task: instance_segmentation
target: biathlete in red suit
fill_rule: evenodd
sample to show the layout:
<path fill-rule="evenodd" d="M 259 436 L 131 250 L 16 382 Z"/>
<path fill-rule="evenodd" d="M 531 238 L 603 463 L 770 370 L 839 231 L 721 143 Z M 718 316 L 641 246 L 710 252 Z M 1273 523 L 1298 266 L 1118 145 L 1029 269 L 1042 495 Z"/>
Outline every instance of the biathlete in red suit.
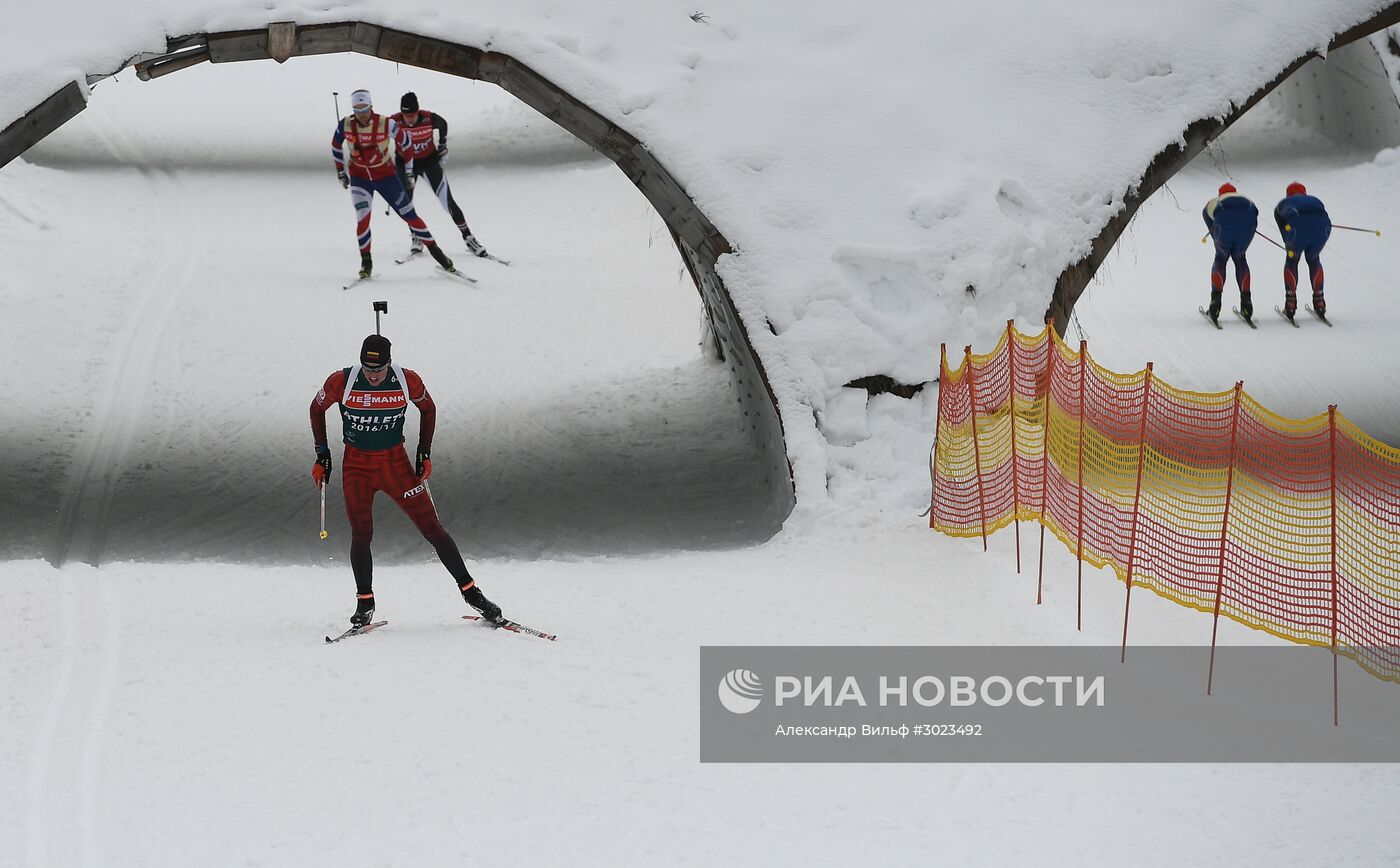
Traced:
<path fill-rule="evenodd" d="M 448 152 L 447 143 L 448 125 L 443 116 L 421 109 L 415 92 L 406 92 L 401 99 L 401 111 L 391 116 L 391 120 L 409 136 L 410 142 L 406 157 L 402 154 L 395 157 L 399 172 L 406 180 L 406 186 L 411 199 L 418 176 L 426 176 L 442 207 L 448 212 L 461 234 L 470 254 L 480 257 L 488 256 L 488 252 L 472 233 L 462 210 L 453 197 L 443 171 Z M 420 242 L 415 234 L 411 244 L 414 250 L 420 249 Z"/>
<path fill-rule="evenodd" d="M 411 196 L 407 192 L 397 171 L 394 154 L 402 156 L 412 171 L 411 141 L 406 131 L 400 129 L 393 119 L 373 113 L 370 92 L 358 89 L 351 96 L 353 114 L 339 121 L 332 139 L 332 154 L 342 186 L 350 189 L 357 218 L 357 235 L 361 258 L 360 277 L 367 278 L 372 272 L 370 220 L 374 193 L 378 192 L 410 227 L 416 243 L 425 244 L 437 263 L 449 272 L 454 270 L 453 263 L 437 245 L 426 225 L 413 208 Z"/>
<path fill-rule="evenodd" d="M 332 465 L 324 414 L 333 405 L 338 405 L 342 416 L 344 444 L 342 482 L 347 516 L 351 529 L 350 559 L 357 588 L 357 608 L 350 621 L 353 627 L 371 622 L 375 609 L 372 579 L 373 498 L 382 491 L 392 498 L 433 546 L 443 564 L 456 581 L 463 598 L 488 621 L 502 624 L 501 609 L 486 598 L 467 570 L 456 543 L 440 522 L 426 485 L 431 472 L 430 448 L 435 428 L 435 405 L 417 373 L 391 363 L 391 341 L 377 334 L 368 336 L 362 346 L 359 364 L 331 373 L 309 407 L 317 458 L 311 474 L 318 487 L 328 483 Z M 404 424 L 409 403 L 418 407 L 421 417 L 416 463 L 410 463 L 404 447 Z"/>

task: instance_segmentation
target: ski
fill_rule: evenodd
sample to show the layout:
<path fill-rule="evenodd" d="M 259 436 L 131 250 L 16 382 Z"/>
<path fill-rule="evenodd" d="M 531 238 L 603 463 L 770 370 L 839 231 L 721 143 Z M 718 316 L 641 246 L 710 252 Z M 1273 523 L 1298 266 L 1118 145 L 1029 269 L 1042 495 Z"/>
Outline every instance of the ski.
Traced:
<path fill-rule="evenodd" d="M 1310 305 L 1307 305 L 1307 310 L 1322 322 L 1331 328 L 1334 325 L 1327 317 L 1325 313 L 1320 313 Z"/>
<path fill-rule="evenodd" d="M 1251 316 L 1247 316 L 1238 309 L 1239 308 L 1232 307 L 1232 312 L 1246 323 L 1253 329 L 1257 329 L 1258 328 L 1257 324 L 1253 321 Z"/>
<path fill-rule="evenodd" d="M 1295 321 L 1293 317 L 1289 317 L 1282 309 L 1275 305 L 1274 310 L 1291 325 L 1295 328 L 1300 328 L 1299 324 Z"/>
<path fill-rule="evenodd" d="M 493 254 L 487 253 L 485 255 L 475 257 L 477 258 L 490 260 L 506 266 L 511 266 L 511 261 L 503 259 Z"/>
<path fill-rule="evenodd" d="M 449 270 L 438 265 L 438 271 L 447 275 L 458 278 L 470 284 L 478 284 L 477 279 L 469 276 L 456 269 Z"/>
<path fill-rule="evenodd" d="M 358 277 L 346 284 L 342 286 L 342 290 L 348 290 L 370 279 L 374 276 L 372 274 L 368 277 Z"/>
<path fill-rule="evenodd" d="M 402 258 L 396 259 L 394 260 L 395 264 L 401 265 L 409 262 L 426 252 L 423 248 L 409 250 L 411 251 Z"/>
<path fill-rule="evenodd" d="M 503 623 L 498 625 L 487 622 L 491 626 L 538 637 L 550 641 L 556 641 L 557 637 L 555 634 L 546 633 L 511 620 L 507 619 Z M 462 616 L 464 620 L 479 621 L 485 620 L 480 616 L 468 614 Z"/>
<path fill-rule="evenodd" d="M 1198 310 L 1203 317 L 1213 325 L 1217 330 L 1222 330 L 1223 328 L 1219 323 L 1217 319 L 1213 319 L 1205 309 L 1204 307 L 1198 307 Z"/>
<path fill-rule="evenodd" d="M 344 639 L 363 634 L 374 630 L 387 624 L 387 621 L 378 621 L 359 627 L 352 627 L 335 638 L 325 636 L 325 644 L 331 644 L 336 643 Z"/>

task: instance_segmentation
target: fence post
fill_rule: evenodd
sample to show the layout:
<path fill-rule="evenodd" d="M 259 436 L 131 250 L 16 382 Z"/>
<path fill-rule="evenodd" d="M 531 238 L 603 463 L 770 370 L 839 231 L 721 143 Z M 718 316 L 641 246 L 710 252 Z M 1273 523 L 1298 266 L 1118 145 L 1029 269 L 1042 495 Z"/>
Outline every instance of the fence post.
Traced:
<path fill-rule="evenodd" d="M 971 352 L 971 345 L 966 345 L 965 350 L 965 366 L 969 397 L 969 404 L 971 411 L 971 426 L 974 449 L 975 466 L 978 491 L 982 538 L 985 553 L 988 549 L 984 483 L 980 457 L 980 448 L 976 422 L 977 416 L 977 410 L 975 394 L 975 382 Z"/>
<path fill-rule="evenodd" d="M 1084 502 L 1084 426 L 1087 413 L 1087 394 L 1085 390 L 1085 370 L 1087 366 L 1087 340 L 1081 339 L 1079 354 L 1079 420 L 1078 443 L 1078 510 L 1076 536 L 1077 542 L 1077 630 L 1082 630 L 1083 524 Z"/>
<path fill-rule="evenodd" d="M 1017 406 L 1016 402 L 1017 392 L 1017 383 L 1015 359 L 1016 351 L 1014 320 L 1007 320 L 1007 337 L 1010 383 L 1010 410 L 1012 437 L 1011 448 L 1013 495 L 1013 521 L 1015 529 L 1016 569 L 1017 574 L 1021 574 L 1021 551 L 1019 527 L 1019 482 Z"/>
<path fill-rule="evenodd" d="M 1135 562 L 1138 520 L 1145 451 L 1145 432 L 1151 383 L 1153 372 L 1153 362 L 1148 362 L 1146 366 L 1143 389 L 1142 410 L 1139 432 L 1139 450 L 1137 476 L 1131 526 L 1125 597 L 1125 609 L 1122 644 L 1120 662 L 1125 661 L 1130 599 Z"/>
<path fill-rule="evenodd" d="M 1043 433 L 1041 495 L 1040 518 L 1040 543 L 1036 605 L 1042 604 L 1044 558 L 1045 522 L 1046 505 L 1048 498 L 1048 474 L 1051 407 L 1053 390 L 1055 347 L 1055 333 L 1053 327 L 1053 317 L 1047 323 L 1046 333 L 1047 359 L 1046 365 L 1047 375 L 1046 379 Z"/>
<path fill-rule="evenodd" d="M 1229 453 L 1229 464 L 1227 476 L 1227 488 L 1223 515 L 1215 600 L 1214 609 L 1207 693 L 1211 694 L 1213 682 L 1213 669 L 1223 585 L 1224 554 L 1228 529 L 1228 519 L 1232 501 L 1233 479 L 1236 455 L 1237 433 L 1240 400 L 1242 389 L 1242 381 L 1237 381 L 1234 391 Z"/>
<path fill-rule="evenodd" d="M 1331 537 L 1330 556 L 1331 588 L 1331 646 L 1333 666 L 1334 710 L 1334 726 L 1339 725 L 1339 713 L 1337 643 L 1337 618 L 1338 596 L 1337 561 L 1337 524 L 1336 491 L 1337 478 L 1336 467 L 1336 416 L 1337 404 L 1328 407 L 1329 423 L 1330 505 Z"/>
<path fill-rule="evenodd" d="M 935 436 L 932 461 L 930 466 L 931 488 L 929 514 L 929 525 L 931 530 L 936 527 L 935 505 L 936 499 L 936 469 L 938 465 L 939 451 L 941 444 L 940 438 L 944 391 L 947 383 L 947 366 L 946 343 L 940 343 L 940 361 L 938 379 L 938 394 L 936 411 Z"/>

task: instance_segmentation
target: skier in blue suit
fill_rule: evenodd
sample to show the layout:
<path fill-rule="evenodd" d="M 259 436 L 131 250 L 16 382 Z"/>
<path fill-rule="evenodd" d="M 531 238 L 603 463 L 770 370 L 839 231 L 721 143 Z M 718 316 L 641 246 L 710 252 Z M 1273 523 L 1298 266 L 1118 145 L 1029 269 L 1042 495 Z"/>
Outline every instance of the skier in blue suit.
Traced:
<path fill-rule="evenodd" d="M 1312 307 L 1320 315 L 1325 316 L 1324 275 L 1320 254 L 1330 235 L 1332 224 L 1323 204 L 1319 199 L 1308 194 L 1303 184 L 1295 181 L 1286 187 L 1286 197 L 1279 202 L 1274 211 L 1274 217 L 1283 239 L 1287 254 L 1284 269 L 1284 282 L 1286 297 L 1284 313 L 1292 321 L 1297 307 L 1296 294 L 1300 259 L 1306 259 L 1309 267 L 1312 290 Z"/>
<path fill-rule="evenodd" d="M 1250 292 L 1250 272 L 1246 257 L 1246 252 L 1257 230 L 1258 208 L 1253 202 L 1239 193 L 1233 184 L 1226 182 L 1219 187 L 1218 195 L 1205 204 L 1202 215 L 1215 246 L 1215 257 L 1211 274 L 1211 299 L 1208 314 L 1213 322 L 1218 319 L 1226 276 L 1226 261 L 1233 261 L 1240 294 L 1240 312 L 1247 318 L 1252 317 L 1252 300 Z"/>

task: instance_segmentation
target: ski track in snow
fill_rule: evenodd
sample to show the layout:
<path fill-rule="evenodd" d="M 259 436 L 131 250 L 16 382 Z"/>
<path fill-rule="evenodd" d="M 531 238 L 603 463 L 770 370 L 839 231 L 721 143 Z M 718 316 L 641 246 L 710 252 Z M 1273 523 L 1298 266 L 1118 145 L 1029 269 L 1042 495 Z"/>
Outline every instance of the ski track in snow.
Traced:
<path fill-rule="evenodd" d="M 28 810 L 25 851 L 30 868 L 67 864 L 102 865 L 101 806 L 103 799 L 103 761 L 108 723 L 117 687 L 119 664 L 120 604 L 111 578 L 72 569 L 59 572 L 52 588 L 62 634 L 61 649 L 50 695 L 31 742 L 26 788 Z"/>
<path fill-rule="evenodd" d="M 66 778 L 61 769 L 55 768 L 61 729 L 66 721 L 66 715 L 80 656 L 77 602 L 78 589 L 75 582 L 60 578 L 53 583 L 57 609 L 61 612 L 62 649 L 49 698 L 30 751 L 27 797 L 28 816 L 27 831 L 27 864 L 32 868 L 39 868 L 49 863 L 51 812 L 62 816 L 62 806 L 56 813 L 49 805 L 56 783 L 61 787 Z M 72 805 L 71 797 L 66 801 L 61 797 L 70 793 L 60 793 L 57 799 L 61 805 Z"/>
<path fill-rule="evenodd" d="M 196 275 L 200 238 L 190 230 L 188 219 L 153 219 L 147 224 L 160 230 L 159 238 L 149 249 L 157 263 L 153 274 L 135 276 L 143 285 L 141 301 L 129 308 L 130 313 L 110 352 L 118 361 L 112 364 L 60 506 L 49 557 L 50 562 L 60 567 L 73 556 L 95 566 L 100 562 L 108 530 L 117 484 L 128 461 L 147 402 L 147 393 L 165 345 L 170 324 L 178 309 L 180 297 Z M 144 165 L 137 149 L 120 129 L 104 124 L 98 126 L 106 144 L 137 167 L 149 187 L 150 213 L 155 214 L 182 200 L 180 179 L 174 173 Z M 171 437 L 174 402 L 167 402 L 164 416 L 155 429 Z"/>

